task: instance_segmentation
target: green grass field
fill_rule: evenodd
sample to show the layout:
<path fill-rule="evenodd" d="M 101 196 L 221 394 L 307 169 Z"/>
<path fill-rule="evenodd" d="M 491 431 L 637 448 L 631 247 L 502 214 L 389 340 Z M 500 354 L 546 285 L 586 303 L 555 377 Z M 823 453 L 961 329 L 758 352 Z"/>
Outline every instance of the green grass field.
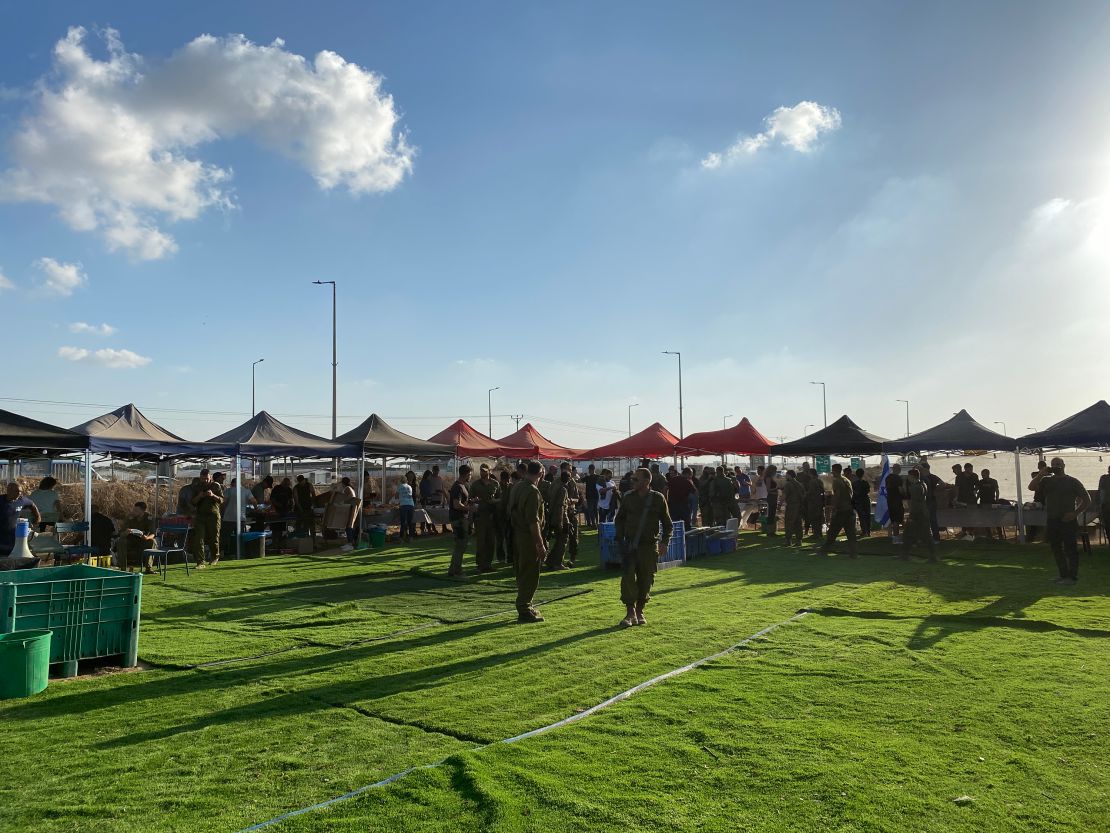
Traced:
<path fill-rule="evenodd" d="M 510 571 L 460 583 L 445 581 L 448 539 L 345 556 L 283 557 L 227 563 L 187 578 L 181 568 L 144 583 L 140 656 L 150 669 L 56 681 L 41 695 L 0 705 L 0 831 L 235 831 L 428 763 L 391 785 L 266 828 L 272 831 L 579 831 L 583 830 L 810 831 L 1094 831 L 1110 829 L 1110 600 L 1110 556 L 1104 547 L 1083 561 L 1079 586 L 1059 589 L 1047 547 L 946 542 L 940 565 L 895 560 L 885 539 L 867 541 L 860 559 L 815 556 L 748 533 L 739 551 L 660 572 L 646 627 L 621 630 L 616 574 L 597 568 L 596 540 L 585 535 L 581 568 L 541 578 L 542 625 L 516 625 Z M 638 683 L 721 650 L 772 624 L 783 626 L 711 663 L 658 684 L 576 723 L 510 745 L 498 742 L 578 713 Z"/>

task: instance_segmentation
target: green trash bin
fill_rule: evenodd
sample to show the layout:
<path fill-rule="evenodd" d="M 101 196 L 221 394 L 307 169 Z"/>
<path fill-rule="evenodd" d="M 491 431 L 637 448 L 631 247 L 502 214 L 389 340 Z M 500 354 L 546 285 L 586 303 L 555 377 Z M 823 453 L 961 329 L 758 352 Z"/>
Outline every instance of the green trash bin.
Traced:
<path fill-rule="evenodd" d="M 385 546 L 386 540 L 386 528 L 381 526 L 370 527 L 368 533 L 369 545 L 373 548 L 380 548 Z"/>
<path fill-rule="evenodd" d="M 51 637 L 51 630 L 28 630 L 0 634 L 0 699 L 25 697 L 43 691 L 48 685 Z"/>

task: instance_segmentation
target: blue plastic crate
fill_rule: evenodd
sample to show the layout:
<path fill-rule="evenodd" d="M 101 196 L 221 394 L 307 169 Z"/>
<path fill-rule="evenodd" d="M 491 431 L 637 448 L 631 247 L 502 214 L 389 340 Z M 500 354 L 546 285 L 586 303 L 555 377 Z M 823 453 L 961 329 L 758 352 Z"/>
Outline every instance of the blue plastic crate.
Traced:
<path fill-rule="evenodd" d="M 603 541 L 608 540 L 612 541 L 616 539 L 615 526 L 615 522 L 603 522 L 598 525 L 598 539 Z"/>

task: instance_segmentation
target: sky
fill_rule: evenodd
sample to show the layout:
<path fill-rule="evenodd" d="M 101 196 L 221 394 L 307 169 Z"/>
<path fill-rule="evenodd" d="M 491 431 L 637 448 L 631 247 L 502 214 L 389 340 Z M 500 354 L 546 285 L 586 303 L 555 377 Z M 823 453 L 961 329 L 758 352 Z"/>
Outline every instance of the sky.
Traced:
<path fill-rule="evenodd" d="M 1101 2 L 589 3 L 200 3 L 157 10 L 145 2 L 20 4 L 0 29 L 0 295 L 11 353 L 3 408 L 68 427 L 130 401 L 176 434 L 207 440 L 251 414 L 251 365 L 257 358 L 256 404 L 302 430 L 331 434 L 331 292 L 313 280 L 337 281 L 340 433 L 375 411 L 402 430 L 426 438 L 461 416 L 500 437 L 527 421 L 564 446 L 596 447 L 657 421 L 679 434 L 677 352 L 682 352 L 683 433 L 715 429 L 746 416 L 772 440 L 797 437 L 824 424 L 820 381 L 826 382 L 828 422 L 846 413 L 864 428 L 888 438 L 904 435 L 907 399 L 914 432 L 967 408 L 980 422 L 1014 436 L 1044 427 L 1106 396 L 1105 321 L 1110 299 L 1110 5 Z"/>

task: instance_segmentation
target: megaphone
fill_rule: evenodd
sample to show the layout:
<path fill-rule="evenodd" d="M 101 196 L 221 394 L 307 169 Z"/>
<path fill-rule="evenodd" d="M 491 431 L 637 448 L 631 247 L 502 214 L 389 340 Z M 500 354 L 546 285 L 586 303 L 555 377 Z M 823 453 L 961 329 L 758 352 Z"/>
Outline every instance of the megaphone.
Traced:
<path fill-rule="evenodd" d="M 13 559 L 33 559 L 34 557 L 30 550 L 28 542 L 30 531 L 30 527 L 29 522 L 25 519 L 21 519 L 17 521 L 15 532 L 15 543 L 9 557 Z"/>

